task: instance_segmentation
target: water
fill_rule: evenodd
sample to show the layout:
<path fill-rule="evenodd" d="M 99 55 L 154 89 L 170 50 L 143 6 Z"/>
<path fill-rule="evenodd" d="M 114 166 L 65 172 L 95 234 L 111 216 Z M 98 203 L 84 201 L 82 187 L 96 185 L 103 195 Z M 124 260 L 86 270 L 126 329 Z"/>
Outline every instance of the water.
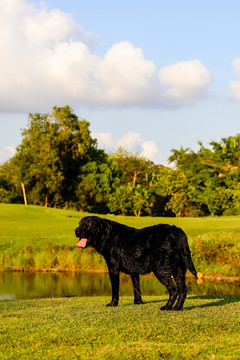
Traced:
<path fill-rule="evenodd" d="M 41 298 L 61 297 L 84 296 L 111 296 L 111 287 L 108 274 L 102 273 L 82 273 L 33 273 L 11 272 L 0 272 L 0 300 L 28 299 Z M 218 283 L 204 282 L 199 286 L 195 279 L 187 279 L 188 294 L 203 295 L 217 295 L 221 294 L 240 295 L 240 285 L 233 283 L 226 283 L 222 282 Z M 142 297 L 149 295 L 154 295 L 167 294 L 166 289 L 155 277 L 151 276 L 141 276 L 140 281 L 142 293 Z M 121 275 L 120 280 L 120 295 L 133 295 L 132 283 L 130 277 L 126 275 Z"/>

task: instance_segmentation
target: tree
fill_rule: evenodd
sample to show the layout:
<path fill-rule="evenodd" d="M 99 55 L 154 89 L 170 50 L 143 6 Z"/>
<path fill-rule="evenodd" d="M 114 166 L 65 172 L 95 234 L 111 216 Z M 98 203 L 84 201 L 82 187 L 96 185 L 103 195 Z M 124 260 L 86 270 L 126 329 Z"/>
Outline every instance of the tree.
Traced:
<path fill-rule="evenodd" d="M 153 166 L 153 162 L 141 156 L 137 153 L 135 155 L 128 151 L 123 149 L 122 147 L 119 147 L 116 153 L 110 154 L 110 157 L 117 161 L 119 168 L 122 172 L 121 183 L 124 184 L 130 184 L 134 185 L 143 181 L 147 173 L 151 170 Z"/>
<path fill-rule="evenodd" d="M 109 159 L 103 152 L 101 157 L 97 159 L 97 156 L 93 157 L 96 161 L 91 161 L 82 167 L 81 172 L 78 178 L 78 185 L 76 193 L 78 207 L 87 211 L 100 213 L 109 212 L 108 202 L 111 194 L 115 192 L 118 185 L 119 185 L 121 173 L 118 168 L 118 164 L 113 159 Z"/>
<path fill-rule="evenodd" d="M 132 210 L 135 216 L 136 216 L 140 217 L 141 213 L 145 212 L 144 213 L 149 215 L 151 212 L 151 208 L 153 205 L 151 202 L 151 195 L 147 188 L 145 188 L 140 185 L 137 185 L 132 188 L 132 194 L 131 198 L 132 202 Z"/>
<path fill-rule="evenodd" d="M 175 164 L 174 169 L 154 164 L 137 153 L 133 154 L 120 147 L 116 153 L 108 155 L 102 150 L 97 148 L 97 141 L 91 137 L 88 122 L 77 117 L 69 106 L 63 107 L 54 107 L 50 114 L 30 114 L 27 128 L 22 131 L 23 138 L 14 156 L 0 167 L 0 202 L 23 202 L 21 185 L 26 191 L 28 203 L 59 207 L 70 207 L 93 212 L 113 212 L 128 215 L 147 215 L 188 216 L 234 214 L 240 214 L 240 134 L 226 138 L 222 138 L 220 142 L 212 141 L 209 147 L 205 147 L 199 141 L 199 151 L 193 151 L 188 148 L 173 149 L 168 161 Z"/>
<path fill-rule="evenodd" d="M 176 167 L 180 168 L 185 162 L 186 164 L 186 159 L 190 158 L 188 157 L 190 149 L 188 148 L 185 149 L 181 146 L 179 150 L 175 149 L 173 149 L 171 150 L 172 154 L 168 159 L 169 163 L 175 162 Z"/>
<path fill-rule="evenodd" d="M 96 151 L 96 141 L 91 138 L 89 127 L 89 123 L 85 120 L 81 120 L 74 114 L 69 106 L 61 107 L 54 107 L 52 113 L 48 114 L 30 114 L 27 128 L 23 130 L 22 135 L 23 136 L 22 143 L 18 146 L 16 154 L 11 160 L 11 167 L 15 169 L 16 178 L 13 182 L 19 184 L 24 183 L 30 203 L 60 206 L 68 206 L 76 201 L 77 179 L 81 172 L 81 167 L 85 165 L 91 158 L 91 150 Z"/>
<path fill-rule="evenodd" d="M 168 201 L 165 208 L 169 209 L 178 216 L 182 216 L 186 215 L 187 209 L 190 205 L 191 201 L 190 198 L 189 189 L 188 185 L 189 185 L 187 177 L 182 170 L 175 170 L 168 168 L 163 168 L 159 174 L 155 192 L 157 189 L 159 194 L 164 197 L 168 197 Z"/>
<path fill-rule="evenodd" d="M 140 185 L 125 184 L 118 187 L 114 193 L 110 196 L 108 204 L 111 212 L 118 213 L 122 215 L 132 215 L 139 216 L 143 213 L 148 214 L 150 213 L 150 209 L 152 205 L 151 200 L 151 195 L 147 189 L 140 186 Z"/>
<path fill-rule="evenodd" d="M 189 210 L 194 208 L 198 211 L 203 211 L 204 214 L 221 215 L 226 211 L 234 213 L 239 213 L 239 190 L 238 186 L 240 177 L 240 133 L 235 137 L 223 138 L 219 143 L 214 141 L 210 142 L 211 147 L 205 148 L 201 142 L 199 142 L 200 148 L 196 153 L 188 149 L 172 150 L 173 154 L 169 159 L 170 162 L 174 162 L 177 167 L 174 177 L 167 185 L 167 192 L 171 197 L 167 206 L 173 206 L 172 209 L 179 203 L 179 198 L 176 200 L 176 194 L 181 198 L 185 208 L 183 214 L 189 214 Z M 178 177 L 177 188 L 173 188 L 174 182 L 177 172 L 182 171 L 182 179 Z M 185 189 L 184 193 L 178 189 Z"/>
<path fill-rule="evenodd" d="M 16 170 L 12 165 L 12 159 L 11 159 L 0 166 L 0 202 L 7 203 L 23 203 L 23 198 L 21 190 L 21 184 L 19 184 L 16 174 Z"/>
<path fill-rule="evenodd" d="M 114 159 L 118 164 L 119 168 L 122 172 L 122 175 L 120 179 L 120 186 L 117 188 L 115 193 L 109 198 L 109 206 L 111 211 L 114 212 L 123 214 L 139 216 L 142 214 L 151 214 L 151 210 L 153 206 L 154 196 L 152 189 L 159 167 L 157 166 L 151 161 L 136 153 L 135 155 L 128 151 L 120 147 L 116 153 L 110 154 L 110 158 Z"/>

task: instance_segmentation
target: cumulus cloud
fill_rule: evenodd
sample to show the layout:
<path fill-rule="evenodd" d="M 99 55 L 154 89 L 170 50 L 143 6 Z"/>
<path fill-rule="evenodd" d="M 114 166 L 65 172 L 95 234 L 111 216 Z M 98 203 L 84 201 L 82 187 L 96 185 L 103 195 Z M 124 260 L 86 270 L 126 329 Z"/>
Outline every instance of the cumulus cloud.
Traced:
<path fill-rule="evenodd" d="M 238 57 L 233 60 L 233 64 L 234 70 L 237 75 L 240 75 L 240 57 Z"/>
<path fill-rule="evenodd" d="M 230 90 L 232 93 L 235 100 L 240 100 L 240 81 L 231 81 L 230 84 L 229 89 L 230 87 Z"/>
<path fill-rule="evenodd" d="M 16 151 L 15 147 L 11 146 L 7 146 L 7 147 L 0 149 L 0 164 L 4 163 L 6 161 L 14 155 Z"/>
<path fill-rule="evenodd" d="M 95 73 L 96 78 L 100 81 L 103 87 L 105 100 L 109 102 L 120 104 L 122 103 L 129 104 L 133 104 L 147 96 L 151 88 L 150 84 L 156 70 L 153 62 L 144 59 L 143 51 L 139 48 L 135 48 L 129 42 L 125 41 L 114 45 L 107 53 L 102 61 L 99 62 L 97 69 Z"/>
<path fill-rule="evenodd" d="M 112 134 L 108 133 L 98 132 L 92 132 L 91 134 L 92 138 L 97 139 L 98 148 L 108 149 L 109 150 L 114 148 L 114 141 L 112 137 Z"/>
<path fill-rule="evenodd" d="M 142 156 L 148 159 L 155 159 L 159 154 L 159 149 L 155 142 L 151 141 L 146 141 L 142 143 L 143 152 L 142 150 Z"/>
<path fill-rule="evenodd" d="M 230 90 L 232 93 L 235 100 L 240 100 L 240 81 L 231 81 L 229 86 Z M 233 62 L 234 72 L 238 75 L 240 75 L 240 57 L 238 57 L 233 60 Z"/>
<path fill-rule="evenodd" d="M 139 150 L 139 146 L 141 145 L 143 141 L 141 135 L 138 133 L 137 133 L 130 131 L 120 139 L 117 141 L 116 145 L 117 149 L 119 147 L 121 147 L 130 151 L 135 152 Z"/>
<path fill-rule="evenodd" d="M 49 10 L 42 2 L 38 8 L 31 0 L 1 0 L 0 24 L 1 28 L 0 39 L 1 54 L 0 61 L 0 111 L 39 111 L 51 107 L 55 104 L 68 104 L 72 106 L 86 105 L 91 106 L 144 106 L 173 107 L 196 103 L 202 96 L 210 84 L 210 74 L 206 67 L 198 60 L 186 61 L 166 66 L 158 72 L 153 61 L 145 59 L 143 50 L 126 41 L 114 44 L 102 58 L 94 53 L 94 46 L 98 40 L 98 36 L 86 30 L 68 14 L 57 9 Z"/>
<path fill-rule="evenodd" d="M 201 64 L 200 60 L 192 60 L 190 61 L 182 61 L 165 67 L 160 70 L 159 75 L 159 80 L 162 85 L 166 87 L 165 94 L 168 97 L 175 98 L 181 100 L 186 100 L 186 99 L 195 101 L 201 98 L 202 94 L 211 82 L 211 78 L 210 73 L 205 66 Z"/>
<path fill-rule="evenodd" d="M 135 154 L 136 152 L 140 155 L 156 163 L 159 163 L 161 159 L 160 151 L 157 145 L 154 141 L 144 141 L 142 137 L 139 133 L 130 131 L 121 138 L 114 142 L 112 135 L 108 133 L 96 132 L 92 132 L 92 137 L 97 139 L 98 143 L 98 148 L 104 149 L 108 152 L 114 152 L 120 147 Z"/>
<path fill-rule="evenodd" d="M 82 29 L 81 25 L 75 22 L 71 16 L 58 10 L 49 11 L 43 6 L 39 9 L 31 2 L 27 0 L 1 0 L 0 27 L 1 25 L 0 44 L 2 50 L 0 60 L 0 110 L 5 111 L 13 110 L 20 111 L 51 107 L 58 102 L 74 102 L 81 93 L 81 89 L 88 90 L 89 67 L 94 67 L 95 56 L 91 54 L 91 48 L 97 36 Z"/>

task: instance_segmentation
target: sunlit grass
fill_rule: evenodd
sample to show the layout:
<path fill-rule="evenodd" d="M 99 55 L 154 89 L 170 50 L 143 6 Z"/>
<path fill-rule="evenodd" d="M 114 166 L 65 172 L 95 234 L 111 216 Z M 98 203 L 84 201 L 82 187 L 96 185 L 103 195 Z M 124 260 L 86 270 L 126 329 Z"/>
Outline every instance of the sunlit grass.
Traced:
<path fill-rule="evenodd" d="M 240 335 L 240 296 L 203 297 L 188 296 L 183 312 L 162 312 L 158 309 L 166 300 L 166 296 L 159 297 L 149 296 L 146 304 L 137 306 L 132 304 L 132 297 L 122 297 L 118 308 L 108 308 L 104 306 L 108 299 L 104 297 L 80 298 L 66 298 L 8 301 L 2 302 L 0 309 L 0 359 L 7 359 L 135 359 L 240 359 L 239 339 Z"/>

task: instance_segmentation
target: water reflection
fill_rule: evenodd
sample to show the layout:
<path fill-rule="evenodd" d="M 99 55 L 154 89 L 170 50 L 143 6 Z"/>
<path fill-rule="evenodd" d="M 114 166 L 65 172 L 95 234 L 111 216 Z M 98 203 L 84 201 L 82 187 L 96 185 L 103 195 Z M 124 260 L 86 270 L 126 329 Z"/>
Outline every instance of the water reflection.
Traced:
<path fill-rule="evenodd" d="M 103 273 L 98 274 L 86 273 L 34 273 L 0 272 L 0 300 L 25 299 L 39 298 L 58 297 L 83 296 L 111 296 L 111 285 L 107 274 Z M 239 284 L 229 283 L 216 283 L 204 282 L 199 286 L 194 279 L 187 279 L 188 294 L 203 295 L 211 295 L 226 294 L 235 295 L 240 294 L 240 288 Z M 164 286 L 160 284 L 154 276 L 141 276 L 141 286 L 143 298 L 148 295 L 166 294 L 166 290 Z M 121 275 L 120 284 L 120 295 L 132 295 L 133 293 L 130 277 L 125 275 Z"/>

